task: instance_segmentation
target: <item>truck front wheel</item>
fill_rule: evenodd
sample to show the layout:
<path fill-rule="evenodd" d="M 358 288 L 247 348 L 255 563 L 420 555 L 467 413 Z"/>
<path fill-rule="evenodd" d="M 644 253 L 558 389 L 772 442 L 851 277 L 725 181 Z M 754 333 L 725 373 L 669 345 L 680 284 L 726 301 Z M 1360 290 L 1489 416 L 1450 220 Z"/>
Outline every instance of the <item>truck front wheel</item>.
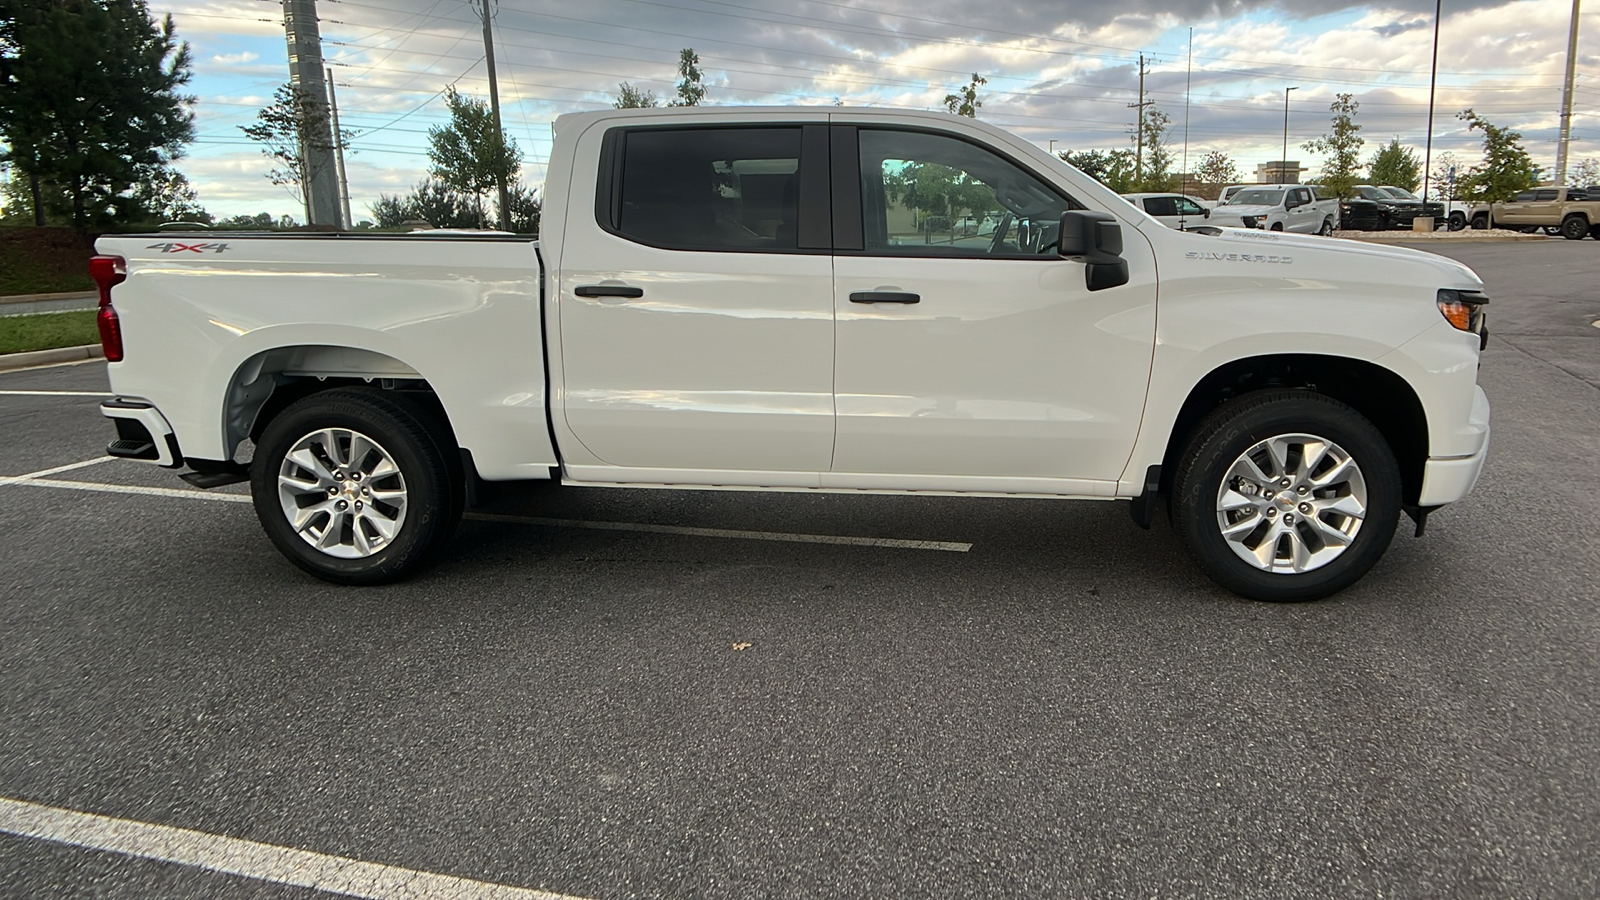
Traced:
<path fill-rule="evenodd" d="M 1464 214 L 1459 212 L 1455 212 L 1450 214 L 1448 221 L 1448 227 L 1450 231 L 1456 231 L 1465 230 L 1467 223 Z"/>
<path fill-rule="evenodd" d="M 1174 479 L 1171 510 L 1175 529 L 1204 570 L 1223 587 L 1249 599 L 1279 602 L 1318 599 L 1353 584 L 1375 564 L 1389 545 L 1400 514 L 1401 486 L 1398 466 L 1384 437 L 1367 419 L 1340 401 L 1305 391 L 1262 391 L 1223 404 L 1202 422 L 1189 441 Z"/>
<path fill-rule="evenodd" d="M 1491 226 L 1491 222 L 1487 213 L 1479 213 L 1472 216 L 1471 221 L 1471 228 L 1475 230 L 1488 230 Z"/>
<path fill-rule="evenodd" d="M 300 400 L 276 416 L 263 433 L 252 464 L 252 495 L 257 516 L 270 539 L 289 560 L 319 578 L 339 584 L 368 585 L 396 581 L 427 561 L 449 537 L 462 514 L 462 494 L 428 414 L 408 401 L 372 389 L 333 389 Z"/>
<path fill-rule="evenodd" d="M 1589 224 L 1585 218 L 1579 215 L 1572 215 L 1563 220 L 1560 230 L 1563 237 L 1569 240 L 1580 240 L 1589 234 L 1590 228 Z"/>

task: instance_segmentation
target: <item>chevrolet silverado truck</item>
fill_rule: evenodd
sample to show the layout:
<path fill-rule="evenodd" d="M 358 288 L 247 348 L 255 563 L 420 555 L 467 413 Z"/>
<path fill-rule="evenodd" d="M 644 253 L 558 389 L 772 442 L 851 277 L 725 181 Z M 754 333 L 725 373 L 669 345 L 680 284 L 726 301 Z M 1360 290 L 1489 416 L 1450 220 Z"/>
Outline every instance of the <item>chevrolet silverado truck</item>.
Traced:
<path fill-rule="evenodd" d="M 1403 512 L 1417 521 L 1470 491 L 1486 459 L 1490 406 L 1476 381 L 1487 300 L 1479 277 L 1457 262 L 1417 251 L 1255 230 L 1173 231 L 1041 148 L 982 122 L 935 112 L 798 108 L 691 108 L 591 112 L 557 118 L 544 195 L 543 238 L 463 233 L 102 236 L 91 269 L 100 287 L 99 321 L 115 397 L 101 407 L 118 431 L 109 453 L 176 469 L 200 488 L 248 480 L 263 530 L 289 561 L 330 582 L 370 585 L 404 577 L 438 550 L 484 483 L 536 478 L 593 486 L 1124 500 L 1144 528 L 1164 506 L 1184 545 L 1218 583 L 1246 597 L 1278 601 L 1321 597 L 1354 583 L 1384 552 Z M 994 228 L 932 241 L 917 211 L 994 218 Z"/>
<path fill-rule="evenodd" d="M 1339 210 L 1338 201 L 1314 185 L 1287 184 L 1283 185 L 1249 185 L 1232 194 L 1213 211 L 1212 217 L 1218 223 L 1232 223 L 1236 218 L 1245 226 L 1271 231 L 1331 235 L 1336 227 Z"/>
<path fill-rule="evenodd" d="M 1540 228 L 1557 229 L 1563 238 L 1578 241 L 1589 235 L 1600 241 L 1600 198 L 1590 199 L 1586 191 L 1562 188 L 1540 188 L 1519 193 L 1511 200 L 1475 205 L 1468 218 L 1473 229 L 1504 228 L 1533 232 Z"/>

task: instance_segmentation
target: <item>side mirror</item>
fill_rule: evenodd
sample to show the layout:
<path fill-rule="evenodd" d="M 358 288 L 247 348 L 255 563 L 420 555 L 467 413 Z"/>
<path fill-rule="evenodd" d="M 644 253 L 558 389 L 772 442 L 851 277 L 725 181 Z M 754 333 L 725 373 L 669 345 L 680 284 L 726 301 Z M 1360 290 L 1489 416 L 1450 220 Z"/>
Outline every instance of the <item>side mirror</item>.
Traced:
<path fill-rule="evenodd" d="M 1203 218 L 1209 218 L 1211 210 L 1208 208 L 1203 208 L 1201 210 Z"/>
<path fill-rule="evenodd" d="M 1123 243 L 1120 221 L 1106 213 L 1074 210 L 1063 213 L 1060 222 L 1058 252 L 1062 258 L 1080 258 L 1086 263 L 1085 272 L 1087 289 L 1096 291 L 1125 284 L 1130 280 L 1127 262 L 1121 258 Z"/>

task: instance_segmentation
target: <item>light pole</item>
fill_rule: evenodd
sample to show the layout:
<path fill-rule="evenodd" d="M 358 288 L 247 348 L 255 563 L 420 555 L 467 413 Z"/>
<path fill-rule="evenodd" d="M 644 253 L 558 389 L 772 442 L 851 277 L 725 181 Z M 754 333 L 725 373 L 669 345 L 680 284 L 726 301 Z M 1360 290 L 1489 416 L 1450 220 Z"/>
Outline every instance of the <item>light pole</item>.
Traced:
<path fill-rule="evenodd" d="M 1287 169 L 1287 132 L 1289 109 L 1289 93 L 1298 87 L 1285 87 L 1284 123 L 1283 132 L 1283 157 L 1280 161 L 1279 183 L 1287 183 L 1286 177 Z"/>
<path fill-rule="evenodd" d="M 1049 153 L 1053 156 L 1055 155 L 1054 146 L 1056 142 L 1057 144 L 1057 139 L 1050 139 L 1048 143 L 1049 143 Z"/>

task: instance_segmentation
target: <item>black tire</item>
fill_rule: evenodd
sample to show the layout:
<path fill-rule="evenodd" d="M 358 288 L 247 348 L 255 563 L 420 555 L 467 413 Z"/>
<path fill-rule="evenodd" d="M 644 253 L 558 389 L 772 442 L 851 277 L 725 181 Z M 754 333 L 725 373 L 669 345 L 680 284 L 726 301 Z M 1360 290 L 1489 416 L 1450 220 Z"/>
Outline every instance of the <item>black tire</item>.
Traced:
<path fill-rule="evenodd" d="M 1190 437 L 1174 475 L 1170 506 L 1174 526 L 1192 556 L 1220 586 L 1249 599 L 1276 602 L 1320 599 L 1346 588 L 1372 568 L 1390 544 L 1401 510 L 1401 481 L 1398 466 L 1386 440 L 1369 421 L 1347 405 L 1323 395 L 1301 390 L 1273 390 L 1248 394 L 1221 405 L 1200 423 Z M 1319 567 L 1302 572 L 1271 572 L 1245 561 L 1223 537 L 1218 508 L 1223 480 L 1237 460 L 1258 443 L 1280 435 L 1311 434 L 1343 447 L 1358 468 L 1367 496 L 1365 515 L 1348 546 Z M 1277 564 L 1280 541 L 1274 538 L 1271 563 Z M 1257 517 L 1264 526 L 1277 520 Z M 1286 514 L 1297 514 L 1292 501 Z M 1315 491 L 1306 499 L 1317 500 Z"/>
<path fill-rule="evenodd" d="M 1284 227 L 1282 223 L 1274 223 L 1270 228 L 1271 231 L 1278 232 L 1284 232 Z"/>
<path fill-rule="evenodd" d="M 1457 212 L 1450 215 L 1448 219 L 1448 229 L 1453 232 L 1463 230 L 1467 227 L 1467 222 L 1464 214 Z"/>
<path fill-rule="evenodd" d="M 1488 213 L 1479 213 L 1472 216 L 1471 220 L 1471 228 L 1475 230 L 1486 230 L 1491 228 L 1492 224 Z"/>
<path fill-rule="evenodd" d="M 1556 236 L 1562 234 L 1562 228 L 1559 226 L 1544 226 L 1542 230 L 1544 234 L 1551 236 Z"/>
<path fill-rule="evenodd" d="M 1318 232 L 1319 235 L 1324 236 L 1331 236 L 1334 231 L 1333 219 L 1329 217 L 1324 219 L 1323 223 Z"/>
<path fill-rule="evenodd" d="M 252 467 L 252 495 L 257 516 L 271 541 L 293 564 L 324 580 L 345 585 L 374 585 L 397 581 L 427 564 L 452 534 L 464 510 L 464 485 L 458 465 L 451 465 L 455 450 L 442 423 L 419 406 L 391 392 L 362 388 L 338 388 L 312 395 L 287 407 L 268 424 L 257 446 Z M 323 429 L 348 429 L 376 443 L 395 463 L 404 492 L 404 511 L 393 534 L 381 548 L 361 558 L 342 558 L 314 547 L 291 523 L 279 494 L 279 479 L 286 457 L 297 444 Z M 346 536 L 362 526 L 352 518 Z M 315 478 L 314 470 L 300 469 L 307 478 Z"/>
<path fill-rule="evenodd" d="M 1570 215 L 1562 223 L 1559 230 L 1563 238 L 1570 240 L 1581 240 L 1589 234 L 1590 228 L 1587 219 L 1580 215 Z"/>

